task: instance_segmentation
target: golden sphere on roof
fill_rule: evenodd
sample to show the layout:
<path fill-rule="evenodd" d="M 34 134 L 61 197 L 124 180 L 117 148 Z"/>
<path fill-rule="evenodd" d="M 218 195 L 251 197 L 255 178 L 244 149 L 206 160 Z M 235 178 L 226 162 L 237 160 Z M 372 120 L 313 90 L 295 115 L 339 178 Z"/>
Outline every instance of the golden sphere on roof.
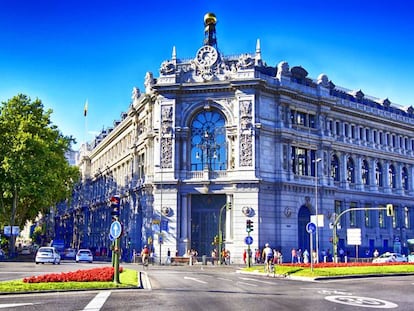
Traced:
<path fill-rule="evenodd" d="M 215 14 L 213 13 L 206 13 L 204 17 L 204 21 L 205 25 L 207 25 L 216 24 L 217 20 Z"/>

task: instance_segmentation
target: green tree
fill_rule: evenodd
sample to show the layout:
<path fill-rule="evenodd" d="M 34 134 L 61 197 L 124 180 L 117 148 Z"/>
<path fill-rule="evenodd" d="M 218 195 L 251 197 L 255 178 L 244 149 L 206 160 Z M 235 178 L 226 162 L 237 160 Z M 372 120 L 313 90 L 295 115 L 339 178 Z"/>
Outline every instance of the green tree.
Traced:
<path fill-rule="evenodd" d="M 51 206 L 70 197 L 74 183 L 78 182 L 79 174 L 78 168 L 70 166 L 65 157 L 65 153 L 69 151 L 74 138 L 62 135 L 56 126 L 52 124 L 50 118 L 52 110 L 44 110 L 42 102 L 38 99 L 33 101 L 25 95 L 19 94 L 6 102 L 2 102 L 0 108 L 0 224 L 23 227 L 27 220 L 33 220 L 41 213 L 45 214 L 49 212 Z"/>

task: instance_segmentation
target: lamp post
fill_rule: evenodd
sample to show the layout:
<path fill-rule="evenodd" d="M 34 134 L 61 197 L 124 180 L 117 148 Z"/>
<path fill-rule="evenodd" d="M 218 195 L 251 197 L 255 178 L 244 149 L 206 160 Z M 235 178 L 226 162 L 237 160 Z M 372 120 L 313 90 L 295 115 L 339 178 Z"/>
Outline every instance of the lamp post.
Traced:
<path fill-rule="evenodd" d="M 315 203 L 316 223 L 316 262 L 319 263 L 319 227 L 318 220 L 319 216 L 318 205 L 318 167 L 317 163 L 321 161 L 321 158 L 318 158 L 314 160 L 315 164 Z"/>
<path fill-rule="evenodd" d="M 207 170 L 212 170 L 214 165 L 213 160 L 217 159 L 218 155 L 217 154 L 217 150 L 221 147 L 216 143 L 215 142 L 215 137 L 214 132 L 210 131 L 206 129 L 201 139 L 201 143 L 196 146 L 202 150 L 201 161 L 204 169 Z M 197 151 L 196 158 L 200 158 L 200 155 Z"/>
<path fill-rule="evenodd" d="M 158 238 L 159 250 L 159 262 L 160 266 L 162 263 L 161 256 L 163 239 L 162 238 L 162 218 L 163 190 L 163 176 L 162 159 L 162 155 L 160 158 L 160 164 L 154 166 L 157 167 L 160 169 L 160 213 L 159 234 Z"/>
<path fill-rule="evenodd" d="M 220 209 L 219 218 L 218 239 L 219 239 L 218 242 L 219 250 L 218 248 L 219 256 L 219 264 L 221 264 L 222 258 L 222 254 L 221 256 L 222 250 L 222 244 L 223 240 L 222 237 L 223 235 L 221 225 L 222 213 L 224 209 L 229 210 L 231 209 L 231 203 L 225 203 Z"/>

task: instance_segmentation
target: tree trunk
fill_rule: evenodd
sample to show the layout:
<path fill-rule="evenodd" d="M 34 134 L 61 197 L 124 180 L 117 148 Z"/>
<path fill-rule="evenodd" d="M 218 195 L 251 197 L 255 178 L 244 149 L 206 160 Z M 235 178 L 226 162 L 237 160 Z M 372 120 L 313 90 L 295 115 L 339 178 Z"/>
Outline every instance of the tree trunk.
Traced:
<path fill-rule="evenodd" d="M 15 218 L 17 210 L 18 198 L 18 193 L 17 188 L 15 185 L 12 201 L 12 208 L 10 222 L 10 228 L 11 232 L 9 246 L 9 255 L 10 253 L 11 257 L 14 257 L 15 253 L 15 243 L 16 235 L 13 234 L 13 227 L 15 222 Z"/>

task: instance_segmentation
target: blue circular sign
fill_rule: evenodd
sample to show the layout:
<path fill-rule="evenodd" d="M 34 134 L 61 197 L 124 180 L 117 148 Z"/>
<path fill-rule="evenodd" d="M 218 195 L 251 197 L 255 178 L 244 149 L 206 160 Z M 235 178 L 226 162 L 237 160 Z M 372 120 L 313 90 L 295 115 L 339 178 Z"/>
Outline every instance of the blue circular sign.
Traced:
<path fill-rule="evenodd" d="M 122 227 L 119 221 L 115 221 L 111 223 L 110 230 L 110 235 L 115 239 L 119 238 L 121 235 L 122 231 Z"/>
<path fill-rule="evenodd" d="M 250 245 L 253 243 L 253 238 L 251 236 L 247 236 L 246 238 L 245 236 L 245 244 Z"/>
<path fill-rule="evenodd" d="M 309 233 L 314 233 L 316 230 L 316 225 L 314 223 L 310 222 L 308 223 L 307 223 L 306 227 L 306 231 Z"/>

